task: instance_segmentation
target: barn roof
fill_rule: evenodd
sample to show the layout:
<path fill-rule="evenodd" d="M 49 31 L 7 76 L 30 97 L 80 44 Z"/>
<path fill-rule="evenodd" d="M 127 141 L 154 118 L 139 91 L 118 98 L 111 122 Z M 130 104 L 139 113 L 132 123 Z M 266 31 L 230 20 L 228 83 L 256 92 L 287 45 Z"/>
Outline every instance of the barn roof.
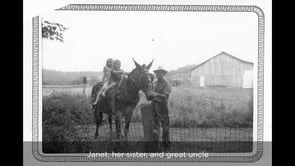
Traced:
<path fill-rule="evenodd" d="M 223 55 L 223 54 L 231 57 L 235 59 L 244 63 L 253 64 L 255 63 L 247 61 L 246 61 L 238 58 L 228 53 L 223 51 L 223 52 L 220 53 L 212 57 L 196 66 L 191 69 L 191 71 L 194 70 L 200 66 L 206 63 L 212 59 L 216 58 L 218 56 Z"/>

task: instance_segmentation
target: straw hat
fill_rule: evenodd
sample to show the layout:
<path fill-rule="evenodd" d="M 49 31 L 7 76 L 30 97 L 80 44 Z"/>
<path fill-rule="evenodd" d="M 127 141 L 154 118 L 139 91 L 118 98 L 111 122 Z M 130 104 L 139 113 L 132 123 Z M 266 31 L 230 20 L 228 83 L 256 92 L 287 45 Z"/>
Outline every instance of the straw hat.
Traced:
<path fill-rule="evenodd" d="M 159 66 L 157 70 L 154 70 L 155 73 L 159 71 L 163 71 L 165 75 L 168 71 L 166 70 L 165 70 L 163 66 Z"/>

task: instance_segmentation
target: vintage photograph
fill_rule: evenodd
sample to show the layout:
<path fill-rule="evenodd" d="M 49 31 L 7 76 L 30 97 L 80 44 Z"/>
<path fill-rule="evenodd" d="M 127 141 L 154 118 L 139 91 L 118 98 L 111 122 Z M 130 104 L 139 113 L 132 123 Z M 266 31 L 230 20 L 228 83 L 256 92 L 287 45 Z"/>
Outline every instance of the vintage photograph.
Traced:
<path fill-rule="evenodd" d="M 186 153 L 199 152 L 229 154 L 253 152 L 253 145 L 255 134 L 256 109 L 255 104 L 255 90 L 257 86 L 258 38 L 259 31 L 257 15 L 252 12 L 179 12 L 147 11 L 68 11 L 58 10 L 40 17 L 41 37 L 40 48 L 42 79 L 42 152 L 46 154 L 105 153 L 156 152 L 175 153 L 188 152 Z"/>

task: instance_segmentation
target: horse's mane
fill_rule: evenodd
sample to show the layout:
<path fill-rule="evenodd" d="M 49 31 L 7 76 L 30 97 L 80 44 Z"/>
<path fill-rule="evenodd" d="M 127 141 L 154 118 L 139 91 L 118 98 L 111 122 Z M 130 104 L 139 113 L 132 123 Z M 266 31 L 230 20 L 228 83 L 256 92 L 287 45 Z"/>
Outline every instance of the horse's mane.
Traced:
<path fill-rule="evenodd" d="M 135 73 L 137 69 L 136 68 L 134 69 L 130 72 L 128 73 L 127 77 L 130 78 L 130 75 L 131 77 L 134 73 L 134 71 Z"/>

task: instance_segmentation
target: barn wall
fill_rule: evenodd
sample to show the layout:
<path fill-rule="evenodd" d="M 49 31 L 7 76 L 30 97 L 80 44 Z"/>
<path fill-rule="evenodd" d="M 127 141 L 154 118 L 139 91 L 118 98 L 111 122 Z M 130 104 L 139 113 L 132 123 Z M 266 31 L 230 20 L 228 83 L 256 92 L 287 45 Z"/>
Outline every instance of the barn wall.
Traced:
<path fill-rule="evenodd" d="M 194 76 L 193 78 L 192 76 L 190 80 L 191 86 L 196 87 L 200 87 L 200 76 Z"/>
<path fill-rule="evenodd" d="M 201 65 L 195 69 L 191 72 L 191 84 L 198 87 L 199 86 L 199 82 L 200 76 L 205 76 L 205 86 L 223 86 L 242 87 L 243 85 L 243 75 L 245 70 L 252 70 L 253 68 L 253 64 L 246 63 L 238 60 L 230 56 L 223 54 L 222 54 L 218 56 Z"/>
<path fill-rule="evenodd" d="M 254 75 L 253 70 L 247 70 L 244 72 L 243 79 L 243 88 L 253 88 L 253 73 Z"/>

